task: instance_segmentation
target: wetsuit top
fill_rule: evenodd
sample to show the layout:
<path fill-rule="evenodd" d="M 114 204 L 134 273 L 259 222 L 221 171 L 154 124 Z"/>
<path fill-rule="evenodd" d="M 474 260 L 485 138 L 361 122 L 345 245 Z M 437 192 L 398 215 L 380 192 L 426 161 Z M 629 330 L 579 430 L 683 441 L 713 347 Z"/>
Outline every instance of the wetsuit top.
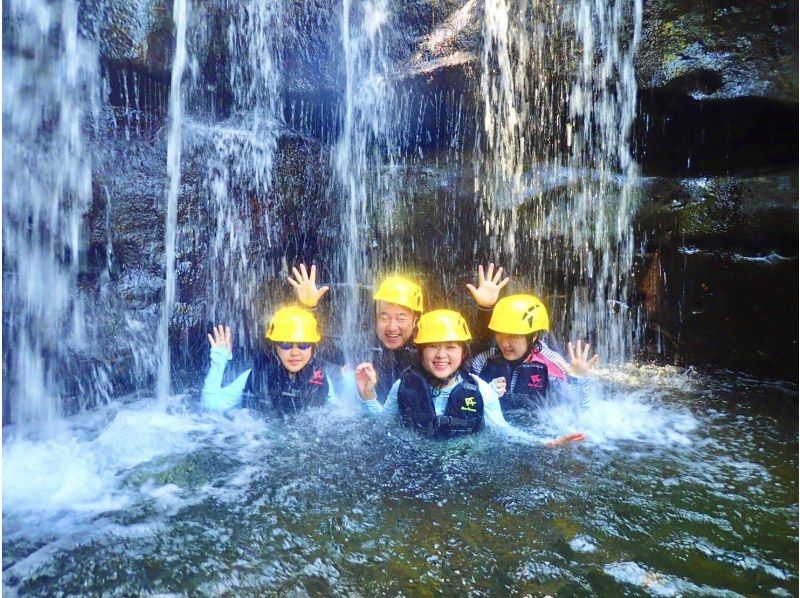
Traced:
<path fill-rule="evenodd" d="M 484 426 L 484 402 L 477 385 L 470 377 L 462 378 L 450 389 L 443 414 L 437 416 L 434 399 L 438 393 L 418 367 L 411 367 L 401 374 L 397 395 L 397 400 L 402 423 L 407 426 L 427 435 L 437 438 L 448 438 L 480 431 Z"/>
<path fill-rule="evenodd" d="M 232 358 L 230 351 L 223 347 L 217 347 L 210 350 L 210 366 L 202 388 L 201 406 L 208 409 L 221 410 L 239 406 L 253 407 L 260 410 L 272 407 L 280 413 L 291 412 L 326 402 L 335 404 L 336 398 L 332 383 L 323 371 L 320 363 L 312 359 L 306 367 L 296 374 L 290 374 L 275 357 L 266 357 L 253 368 L 246 370 L 226 386 L 222 387 L 222 378 L 227 364 Z M 250 378 L 252 373 L 256 373 L 251 382 Z M 246 388 L 248 397 L 245 402 Z"/>
<path fill-rule="evenodd" d="M 291 373 L 284 367 L 276 355 L 268 355 L 266 359 L 258 360 L 251 372 L 244 390 L 252 392 L 252 401 L 248 401 L 248 407 L 263 411 L 269 404 L 279 414 L 291 413 L 311 407 L 319 407 L 326 403 L 329 392 L 329 382 L 320 363 L 313 357 L 299 372 Z"/>
<path fill-rule="evenodd" d="M 469 365 L 470 371 L 479 375 L 481 379 L 489 383 L 498 378 L 506 378 L 506 392 L 499 400 L 504 411 L 522 408 L 536 409 L 542 406 L 549 390 L 554 390 L 558 393 L 565 393 L 568 384 L 578 386 L 581 396 L 580 400 L 584 409 L 588 404 L 589 389 L 588 381 L 567 375 L 568 364 L 565 359 L 541 340 L 537 340 L 526 356 L 519 360 L 507 361 L 496 346 L 472 359 Z"/>
<path fill-rule="evenodd" d="M 405 370 L 419 363 L 417 346 L 410 342 L 397 349 L 392 350 L 388 349 L 378 342 L 373 349 L 373 366 L 377 374 L 378 382 L 375 390 L 378 397 L 383 398 L 387 396 L 392 386 L 400 377 Z"/>
<path fill-rule="evenodd" d="M 438 394 L 434 393 L 429 397 L 433 400 L 434 411 L 437 416 L 445 415 L 450 394 L 462 381 L 467 380 L 476 385 L 483 402 L 483 418 L 485 426 L 497 429 L 502 429 L 510 434 L 524 436 L 523 431 L 518 431 L 507 423 L 502 412 L 497 394 L 492 387 L 476 376 L 459 372 L 453 385 L 438 390 Z M 365 408 L 371 414 L 389 419 L 400 416 L 399 397 L 400 380 L 398 378 L 392 386 L 384 403 L 379 402 L 380 396 L 375 400 L 361 401 Z"/>

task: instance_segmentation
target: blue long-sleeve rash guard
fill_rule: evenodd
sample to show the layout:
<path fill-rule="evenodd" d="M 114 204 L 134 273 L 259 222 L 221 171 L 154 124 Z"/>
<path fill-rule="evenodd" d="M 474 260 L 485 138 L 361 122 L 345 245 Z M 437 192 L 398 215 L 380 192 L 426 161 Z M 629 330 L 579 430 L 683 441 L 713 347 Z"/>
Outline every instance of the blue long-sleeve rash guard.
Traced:
<path fill-rule="evenodd" d="M 223 375 L 228 363 L 232 358 L 231 352 L 226 347 L 213 347 L 210 351 L 210 366 L 202 388 L 201 401 L 201 407 L 212 410 L 224 410 L 240 406 L 248 379 L 253 369 L 248 369 L 238 376 L 228 385 L 222 387 Z M 329 389 L 327 399 L 327 403 L 336 403 L 336 397 L 331 380 L 326 376 Z"/>

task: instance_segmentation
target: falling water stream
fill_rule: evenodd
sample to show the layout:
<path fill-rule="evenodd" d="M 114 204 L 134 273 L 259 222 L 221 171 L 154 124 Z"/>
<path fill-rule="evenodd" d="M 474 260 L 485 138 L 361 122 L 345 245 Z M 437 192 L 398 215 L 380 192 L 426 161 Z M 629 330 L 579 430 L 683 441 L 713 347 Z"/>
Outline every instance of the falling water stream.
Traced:
<path fill-rule="evenodd" d="M 483 4 L 475 103 L 453 91 L 420 101 L 394 71 L 399 4 L 389 0 L 345 0 L 329 7 L 308 3 L 317 36 L 332 22 L 342 85 L 330 104 L 286 98 L 300 29 L 296 3 L 221 0 L 219 13 L 205 3 L 174 0 L 171 84 L 146 81 L 129 68 L 100 67 L 96 39 L 79 33 L 81 4 L 68 0 L 27 0 L 4 9 L 3 104 L 4 397 L 3 460 L 3 590 L 10 595 L 508 595 L 797 595 L 797 385 L 727 373 L 633 363 L 642 319 L 628 303 L 637 248 L 631 224 L 639 175 L 630 140 L 637 93 L 632 63 L 642 32 L 642 1 L 549 3 L 536 0 L 487 0 Z M 586 412 L 561 405 L 509 419 L 530 435 L 526 441 L 492 432 L 441 444 L 362 416 L 345 381 L 339 404 L 280 421 L 240 410 L 219 414 L 199 410 L 197 394 L 208 361 L 191 364 L 186 383 L 177 378 L 175 330 L 194 308 L 206 322 L 226 322 L 236 330 L 233 369 L 246 366 L 258 350 L 270 307 L 292 298 L 284 276 L 299 259 L 318 261 L 322 282 L 333 287 L 320 311 L 326 334 L 340 340 L 347 360 L 360 359 L 371 341 L 370 289 L 381 274 L 408 270 L 425 284 L 427 303 L 465 303 L 463 284 L 476 263 L 498 258 L 514 273 L 513 289 L 534 291 L 547 301 L 557 335 L 590 337 L 602 355 Z M 152 210 L 165 217 L 162 271 L 139 275 L 158 303 L 113 314 L 123 322 L 139 393 L 121 396 L 112 383 L 114 360 L 95 354 L 117 275 L 113 217 L 128 181 L 158 189 Z M 161 160 L 165 178 L 155 182 L 131 178 L 93 191 L 92 168 L 113 168 L 117 145 L 158 147 L 140 160 Z M 87 293 L 85 216 L 103 206 L 101 295 Z M 216 105 L 204 59 L 215 52 L 232 96 Z M 586 442 L 557 450 L 545 449 L 543 441 L 574 431 L 586 432 Z M 432 109 L 442 129 L 419 132 Z M 63 401 L 77 397 L 78 410 L 64 418 Z M 207 299 L 191 305 L 192 291 Z"/>

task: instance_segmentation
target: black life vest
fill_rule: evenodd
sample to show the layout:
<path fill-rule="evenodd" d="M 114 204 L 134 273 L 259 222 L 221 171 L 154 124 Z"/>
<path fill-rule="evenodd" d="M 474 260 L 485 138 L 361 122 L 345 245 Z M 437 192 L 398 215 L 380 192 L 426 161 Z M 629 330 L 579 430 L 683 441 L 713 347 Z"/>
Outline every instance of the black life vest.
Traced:
<path fill-rule="evenodd" d="M 427 435 L 437 438 L 450 438 L 455 436 L 477 432 L 484 428 L 484 404 L 480 390 L 467 373 L 464 377 L 450 392 L 444 414 L 440 416 L 436 415 L 434 401 L 434 390 L 418 368 L 413 366 L 402 373 L 398 390 L 398 406 L 403 424 Z"/>
<path fill-rule="evenodd" d="M 405 370 L 419 363 L 418 352 L 416 345 L 409 343 L 400 348 L 392 350 L 386 348 L 379 342 L 373 349 L 372 363 L 376 371 L 378 381 L 375 389 L 378 397 L 386 397 L 394 384 Z"/>
<path fill-rule="evenodd" d="M 488 358 L 486 363 L 480 372 L 478 377 L 489 383 L 496 378 L 505 377 L 507 388 L 506 392 L 500 399 L 501 408 L 504 412 L 515 409 L 537 409 L 543 406 L 545 397 L 549 386 L 549 376 L 547 366 L 539 362 L 522 362 L 515 365 L 504 359 L 501 353 Z"/>
<path fill-rule="evenodd" d="M 288 372 L 276 356 L 273 357 L 255 365 L 248 380 L 246 390 L 252 391 L 252 398 L 245 405 L 260 411 L 265 411 L 270 407 L 280 414 L 292 413 L 311 407 L 325 406 L 329 392 L 329 384 L 321 363 L 313 357 L 305 367 L 295 374 Z"/>

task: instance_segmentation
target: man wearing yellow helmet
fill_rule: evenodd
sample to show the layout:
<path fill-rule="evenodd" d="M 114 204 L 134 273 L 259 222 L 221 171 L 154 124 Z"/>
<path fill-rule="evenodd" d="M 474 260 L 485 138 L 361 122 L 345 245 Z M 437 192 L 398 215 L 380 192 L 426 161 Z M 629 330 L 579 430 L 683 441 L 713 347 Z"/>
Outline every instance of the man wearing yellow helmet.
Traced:
<path fill-rule="evenodd" d="M 394 275 L 383 279 L 373 297 L 376 303 L 376 316 L 375 329 L 378 342 L 373 349 L 372 362 L 379 375 L 379 392 L 385 397 L 392 383 L 399 377 L 400 373 L 417 361 L 417 349 L 412 339 L 419 318 L 423 311 L 423 295 L 421 287 L 416 283 L 402 276 Z M 329 287 L 316 288 L 316 269 L 313 264 L 308 270 L 303 263 L 298 268 L 293 268 L 293 277 L 288 278 L 289 283 L 295 288 L 299 302 L 313 310 Z"/>
<path fill-rule="evenodd" d="M 470 376 L 463 369 L 468 352 L 468 343 L 472 338 L 465 320 L 458 312 L 447 310 L 436 310 L 421 315 L 415 340 L 420 349 L 418 363 L 404 371 L 392 385 L 383 406 L 377 400 L 377 374 L 371 363 L 362 363 L 355 369 L 359 393 L 371 412 L 389 415 L 398 414 L 405 425 L 430 436 L 444 438 L 481 431 L 486 423 L 497 428 L 506 426 L 496 395 L 489 386 L 476 376 Z"/>
<path fill-rule="evenodd" d="M 372 362 L 379 376 L 378 389 L 382 397 L 386 397 L 392 384 L 399 378 L 401 373 L 409 367 L 417 363 L 418 357 L 418 350 L 412 338 L 423 311 L 423 296 L 421 287 L 409 279 L 395 275 L 384 279 L 374 294 L 376 319 L 375 328 L 378 341 L 372 351 Z"/>
<path fill-rule="evenodd" d="M 549 319 L 545 306 L 537 297 L 527 294 L 516 294 L 501 299 L 494 307 L 488 329 L 494 332 L 497 345 L 471 359 L 469 370 L 491 385 L 498 393 L 503 411 L 525 407 L 532 408 L 541 406 L 549 389 L 556 387 L 563 388 L 570 378 L 583 378 L 600 359 L 596 354 L 590 358 L 590 346 L 578 340 L 576 353 L 571 343 L 568 344 L 569 362 L 546 344 L 543 336 L 549 329 Z M 584 406 L 587 399 L 587 386 L 582 386 Z"/>
<path fill-rule="evenodd" d="M 321 340 L 316 319 L 312 313 L 298 306 L 290 306 L 278 310 L 270 319 L 265 336 L 272 344 L 273 352 L 262 356 L 251 369 L 246 370 L 225 387 L 220 384 L 228 361 L 232 359 L 232 333 L 229 327 L 218 325 L 208 337 L 211 348 L 210 354 L 211 364 L 202 389 L 201 405 L 207 409 L 223 410 L 241 405 L 246 395 L 253 399 L 246 405 L 260 411 L 273 410 L 281 415 L 335 401 L 333 386 L 324 371 L 323 365 L 314 358 L 316 344 Z"/>
<path fill-rule="evenodd" d="M 468 343 L 472 338 L 467 323 L 458 312 L 442 309 L 423 314 L 419 320 L 415 341 L 419 348 L 419 362 L 406 370 L 392 386 L 383 406 L 377 399 L 377 374 L 371 363 L 362 363 L 355 369 L 359 393 L 370 412 L 387 416 L 398 415 L 404 425 L 433 438 L 450 438 L 480 431 L 486 426 L 508 430 L 512 429 L 504 419 L 497 395 L 491 387 L 477 376 L 467 372 L 464 368 L 468 354 Z M 574 434 L 552 441 L 551 445 L 584 439 L 582 434 Z"/>

